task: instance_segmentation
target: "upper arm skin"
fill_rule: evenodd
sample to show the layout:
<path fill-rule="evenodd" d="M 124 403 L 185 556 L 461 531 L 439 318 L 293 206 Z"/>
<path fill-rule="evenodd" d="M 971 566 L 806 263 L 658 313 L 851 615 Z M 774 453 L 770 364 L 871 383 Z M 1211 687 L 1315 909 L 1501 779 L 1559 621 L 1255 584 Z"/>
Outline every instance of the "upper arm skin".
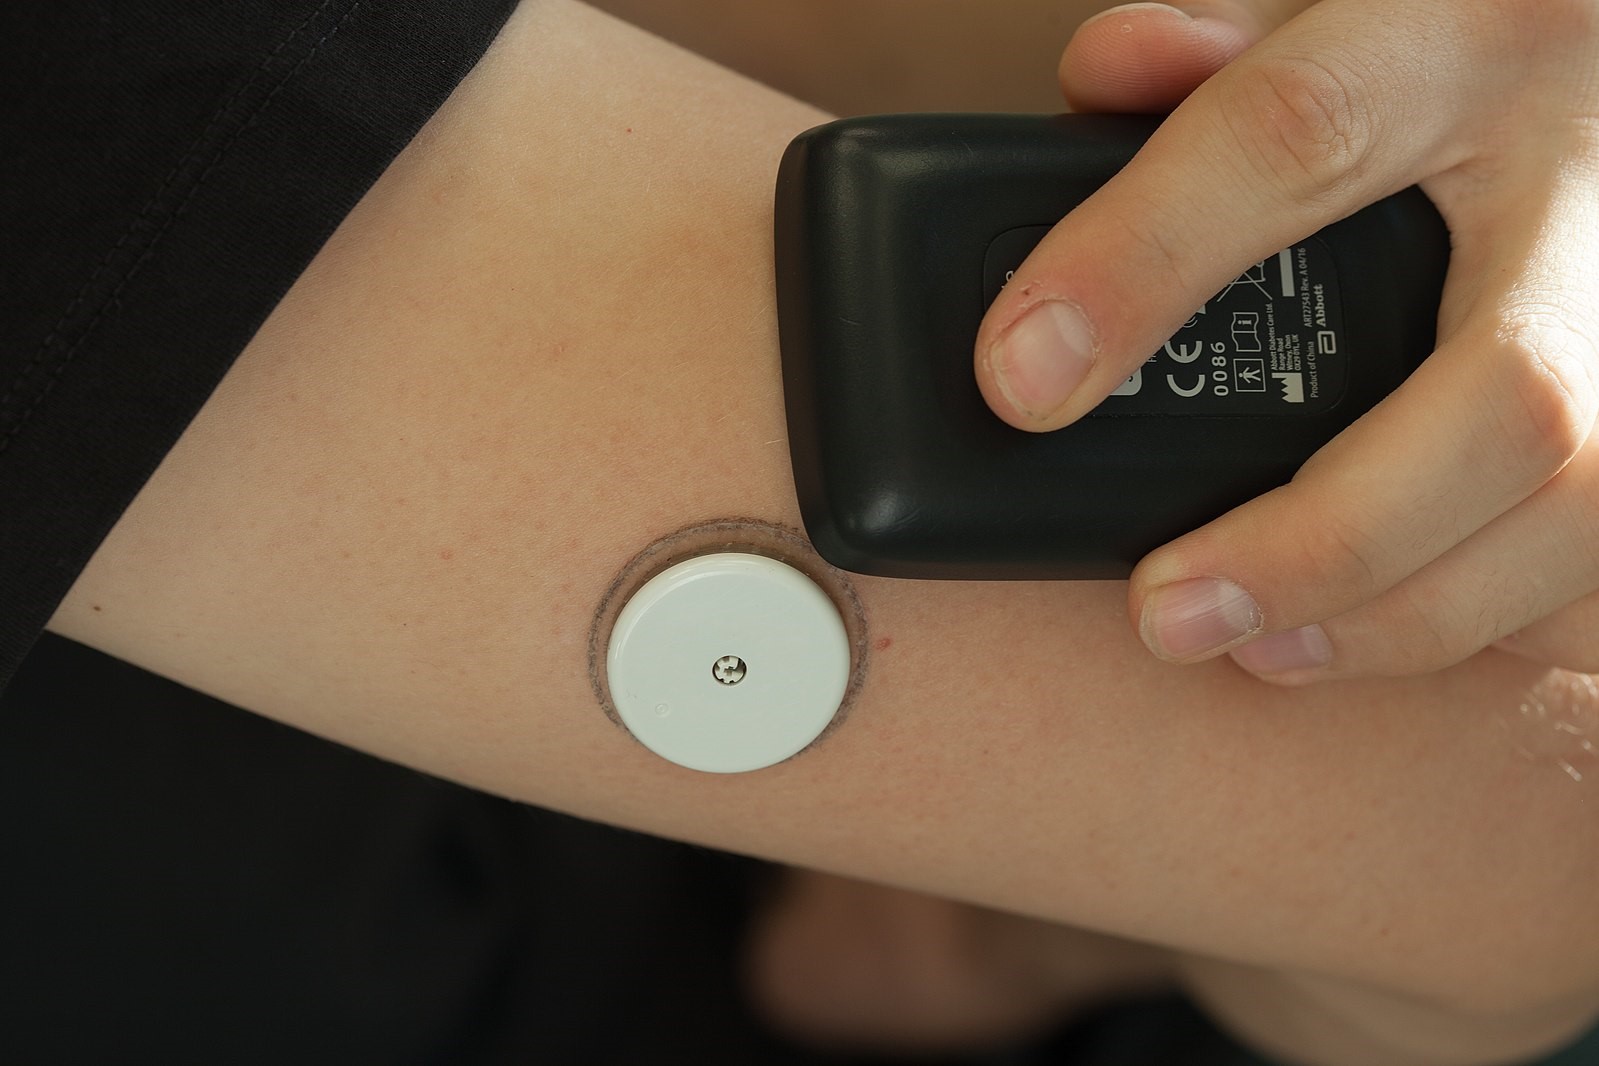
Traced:
<path fill-rule="evenodd" d="M 798 527 L 785 441 L 770 275 L 770 199 L 777 158 L 790 136 L 826 117 L 575 4 L 525 4 L 478 69 L 368 195 L 279 308 L 87 568 L 51 624 L 54 630 L 239 705 L 397 761 L 523 800 L 664 835 L 922 889 L 1258 965 L 1303 969 L 1483 1007 L 1591 988 L 1599 924 L 1599 835 L 1591 805 L 1599 771 L 1582 779 L 1518 754 L 1502 728 L 1541 673 L 1522 659 L 1486 654 L 1436 677 L 1288 690 L 1255 682 L 1223 661 L 1176 669 L 1149 658 L 1125 623 L 1125 586 L 1112 583 L 960 583 L 856 579 L 877 649 L 849 719 L 810 750 L 774 768 L 735 777 L 691 773 L 654 758 L 603 715 L 589 686 L 586 642 L 593 612 L 616 573 L 649 541 L 691 522 L 744 514 Z"/>

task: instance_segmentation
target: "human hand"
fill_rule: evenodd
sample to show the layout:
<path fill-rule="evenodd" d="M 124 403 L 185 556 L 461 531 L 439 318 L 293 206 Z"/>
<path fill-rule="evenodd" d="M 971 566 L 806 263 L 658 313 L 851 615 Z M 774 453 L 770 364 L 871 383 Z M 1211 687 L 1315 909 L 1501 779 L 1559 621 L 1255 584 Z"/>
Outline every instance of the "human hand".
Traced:
<path fill-rule="evenodd" d="M 1312 457 L 1291 482 L 1148 555 L 1133 572 L 1129 606 L 1151 651 L 1179 663 L 1224 653 L 1260 677 L 1289 684 L 1353 675 L 1422 673 L 1452 664 L 1491 644 L 1573 670 L 1599 671 L 1599 213 L 1599 1 L 1585 0 L 1194 0 L 1119 7 L 1083 24 L 1062 57 L 1062 88 L 1078 110 L 1175 111 L 1126 170 L 1054 228 L 989 310 L 976 344 L 979 387 L 1000 418 L 1024 430 L 1056 430 L 1094 408 L 1217 291 L 1251 265 L 1384 195 L 1418 182 L 1446 217 L 1454 245 L 1433 354 L 1399 390 Z"/>

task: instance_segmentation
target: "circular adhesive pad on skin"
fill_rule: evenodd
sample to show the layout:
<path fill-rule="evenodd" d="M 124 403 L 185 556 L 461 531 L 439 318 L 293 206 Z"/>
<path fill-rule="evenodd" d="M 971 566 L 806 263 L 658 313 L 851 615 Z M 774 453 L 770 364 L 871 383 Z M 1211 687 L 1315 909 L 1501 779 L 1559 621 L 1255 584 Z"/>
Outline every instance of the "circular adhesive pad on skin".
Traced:
<path fill-rule="evenodd" d="M 788 564 L 753 554 L 723 553 L 692 558 L 672 566 L 644 584 L 623 607 L 612 630 L 607 653 L 607 678 L 612 700 L 623 723 L 641 743 L 660 756 L 691 769 L 722 773 L 744 772 L 775 764 L 802 750 L 828 726 L 844 697 L 851 669 L 849 638 L 836 606 L 816 584 Z"/>

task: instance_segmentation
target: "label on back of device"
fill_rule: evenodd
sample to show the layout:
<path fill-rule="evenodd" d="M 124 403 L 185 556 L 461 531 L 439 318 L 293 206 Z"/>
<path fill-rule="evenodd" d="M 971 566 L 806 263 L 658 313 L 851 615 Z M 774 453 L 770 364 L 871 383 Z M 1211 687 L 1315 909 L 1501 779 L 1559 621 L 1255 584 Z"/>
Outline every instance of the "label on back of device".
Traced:
<path fill-rule="evenodd" d="M 1331 253 L 1320 239 L 1310 238 L 1250 268 L 1202 306 L 1181 329 L 1091 413 L 1096 416 L 1151 414 L 1238 415 L 1289 415 L 1321 412 L 1333 406 L 1345 391 L 1349 371 L 1339 290 Z M 1051 227 L 1027 226 L 1003 232 L 990 244 L 984 263 L 985 308 Z"/>

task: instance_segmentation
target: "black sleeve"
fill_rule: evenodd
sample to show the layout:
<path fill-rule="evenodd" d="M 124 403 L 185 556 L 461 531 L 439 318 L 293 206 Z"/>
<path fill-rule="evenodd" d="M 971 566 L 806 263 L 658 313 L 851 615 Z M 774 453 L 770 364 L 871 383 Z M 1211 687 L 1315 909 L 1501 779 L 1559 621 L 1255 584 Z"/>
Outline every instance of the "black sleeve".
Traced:
<path fill-rule="evenodd" d="M 349 210 L 484 53 L 516 0 L 15 0 L 0 7 L 0 407 L 0 690 L 4 687 L 83 567 L 261 323 Z"/>

